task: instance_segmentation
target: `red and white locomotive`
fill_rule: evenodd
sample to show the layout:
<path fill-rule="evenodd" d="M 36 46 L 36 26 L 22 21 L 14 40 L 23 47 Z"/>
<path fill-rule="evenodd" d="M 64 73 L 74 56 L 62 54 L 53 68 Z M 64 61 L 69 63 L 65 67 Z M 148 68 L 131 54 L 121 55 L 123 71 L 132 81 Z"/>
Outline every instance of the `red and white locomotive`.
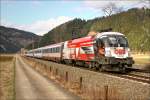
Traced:
<path fill-rule="evenodd" d="M 118 32 L 101 32 L 94 36 L 89 36 L 81 38 L 71 40 L 43 47 L 28 51 L 26 55 L 29 56 L 35 57 L 37 58 L 46 59 L 58 62 L 70 64 L 74 64 L 92 68 L 95 68 L 101 70 L 121 71 L 126 71 L 124 70 L 128 67 L 132 67 L 132 65 L 134 62 L 131 56 L 130 55 L 130 50 L 128 44 L 127 38 L 122 34 Z"/>

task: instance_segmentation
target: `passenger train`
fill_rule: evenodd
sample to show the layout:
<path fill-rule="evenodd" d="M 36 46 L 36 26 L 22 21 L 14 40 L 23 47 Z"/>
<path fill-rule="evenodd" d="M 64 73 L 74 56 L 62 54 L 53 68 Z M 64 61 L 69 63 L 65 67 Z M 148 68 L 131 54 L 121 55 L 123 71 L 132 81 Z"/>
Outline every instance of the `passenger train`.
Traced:
<path fill-rule="evenodd" d="M 63 42 L 46 46 L 31 50 L 27 51 L 26 56 L 49 60 L 54 61 L 59 63 L 70 64 L 78 65 L 91 68 L 95 68 L 101 71 L 105 71 L 103 70 L 110 71 L 114 71 L 123 72 L 125 71 L 127 67 L 132 67 L 133 62 L 134 63 L 133 59 L 130 54 L 130 50 L 127 39 L 122 33 L 116 32 L 102 32 L 100 33 L 99 33 L 94 36 L 88 36 L 81 38 L 70 40 Z"/>

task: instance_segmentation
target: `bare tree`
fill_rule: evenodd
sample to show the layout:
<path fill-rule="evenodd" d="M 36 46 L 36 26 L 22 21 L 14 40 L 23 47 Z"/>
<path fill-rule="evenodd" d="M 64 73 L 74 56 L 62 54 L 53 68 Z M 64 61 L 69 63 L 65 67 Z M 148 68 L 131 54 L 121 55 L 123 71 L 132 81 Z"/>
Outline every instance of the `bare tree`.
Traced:
<path fill-rule="evenodd" d="M 103 11 L 105 15 L 110 17 L 114 12 L 115 10 L 116 12 L 116 8 L 117 8 L 115 3 L 110 2 L 109 4 L 102 8 L 102 12 Z"/>
<path fill-rule="evenodd" d="M 109 27 L 113 26 L 111 25 L 112 23 L 111 22 L 111 18 L 112 14 L 114 14 L 119 13 L 123 11 L 123 7 L 117 7 L 115 3 L 110 2 L 109 4 L 102 8 L 102 10 L 107 17 L 108 15 L 109 21 Z M 119 21 L 121 21 L 120 17 L 117 17 L 116 20 L 118 22 L 116 22 L 118 26 L 118 29 L 120 32 L 121 28 L 121 22 Z"/>

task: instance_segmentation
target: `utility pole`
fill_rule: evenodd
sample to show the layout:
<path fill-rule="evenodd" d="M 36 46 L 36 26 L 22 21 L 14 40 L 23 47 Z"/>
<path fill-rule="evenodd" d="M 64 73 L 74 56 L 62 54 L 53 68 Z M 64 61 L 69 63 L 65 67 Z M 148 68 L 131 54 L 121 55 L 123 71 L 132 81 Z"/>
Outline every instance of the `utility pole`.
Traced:
<path fill-rule="evenodd" d="M 38 39 L 38 47 L 39 49 L 41 39 Z"/>
<path fill-rule="evenodd" d="M 72 34 L 72 39 L 74 39 L 78 38 L 77 34 L 78 36 L 77 31 L 79 28 L 79 27 L 73 27 Z"/>
<path fill-rule="evenodd" d="M 34 45 L 33 36 L 32 39 L 32 49 L 34 49 Z"/>

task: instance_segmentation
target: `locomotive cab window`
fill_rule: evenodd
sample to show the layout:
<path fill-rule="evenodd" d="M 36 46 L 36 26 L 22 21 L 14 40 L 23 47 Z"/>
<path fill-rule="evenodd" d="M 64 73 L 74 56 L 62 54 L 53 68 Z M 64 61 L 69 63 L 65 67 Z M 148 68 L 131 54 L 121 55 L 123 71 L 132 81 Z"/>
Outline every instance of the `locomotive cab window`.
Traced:
<path fill-rule="evenodd" d="M 105 38 L 101 38 L 103 39 L 97 39 L 96 42 L 96 46 L 99 47 L 104 47 L 105 41 L 104 43 Z"/>
<path fill-rule="evenodd" d="M 96 43 L 97 47 L 128 47 L 128 43 L 125 37 L 121 36 L 107 36 L 103 37 L 99 39 L 96 40 Z"/>
<path fill-rule="evenodd" d="M 128 47 L 128 43 L 125 37 L 121 36 L 112 36 L 108 37 L 108 43 L 110 47 Z"/>

